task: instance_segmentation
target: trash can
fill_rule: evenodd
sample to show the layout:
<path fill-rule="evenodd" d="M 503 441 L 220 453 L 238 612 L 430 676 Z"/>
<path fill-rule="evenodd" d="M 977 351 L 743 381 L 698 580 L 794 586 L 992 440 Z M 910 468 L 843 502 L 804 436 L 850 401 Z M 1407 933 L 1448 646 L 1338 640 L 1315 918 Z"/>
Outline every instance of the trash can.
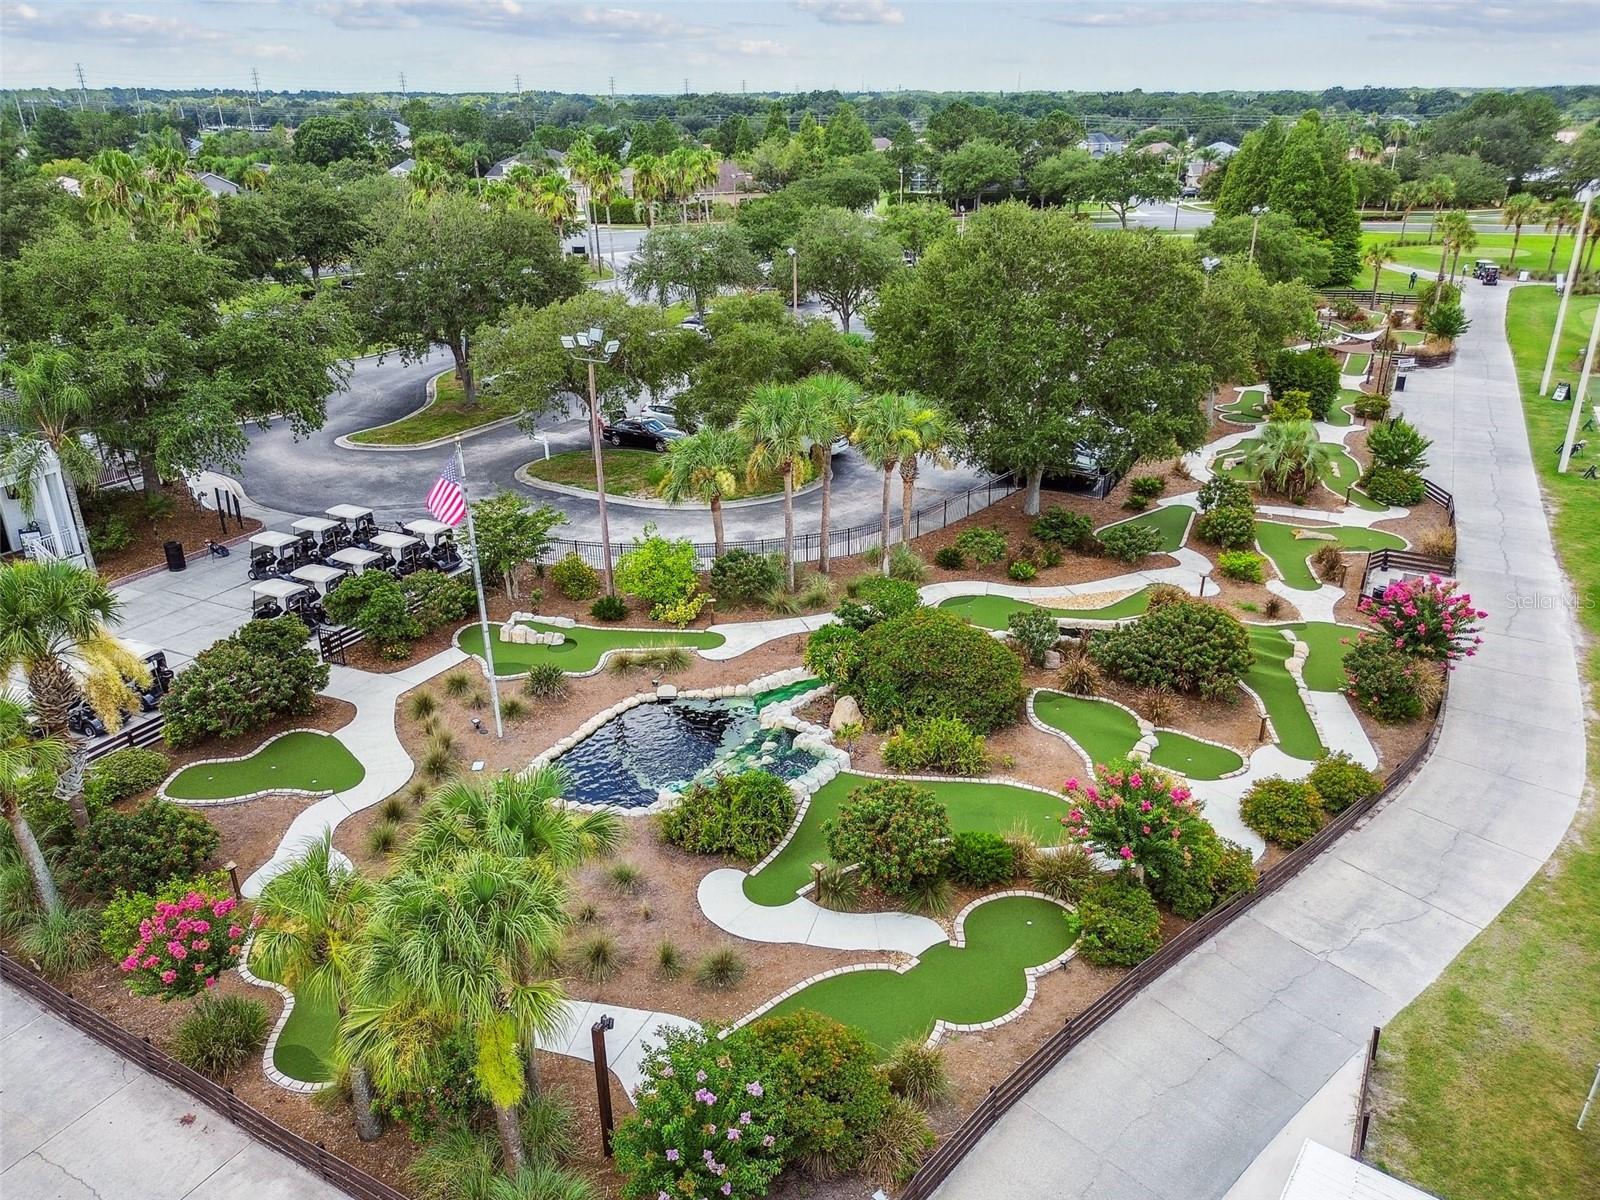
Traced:
<path fill-rule="evenodd" d="M 184 551 L 181 542 L 174 540 L 169 540 L 164 543 L 165 556 L 168 569 L 175 572 L 185 570 L 187 565 Z"/>
<path fill-rule="evenodd" d="M 1405 389 L 1407 376 L 1403 375 L 1397 375 L 1394 384 L 1394 391 L 1402 393 Z"/>

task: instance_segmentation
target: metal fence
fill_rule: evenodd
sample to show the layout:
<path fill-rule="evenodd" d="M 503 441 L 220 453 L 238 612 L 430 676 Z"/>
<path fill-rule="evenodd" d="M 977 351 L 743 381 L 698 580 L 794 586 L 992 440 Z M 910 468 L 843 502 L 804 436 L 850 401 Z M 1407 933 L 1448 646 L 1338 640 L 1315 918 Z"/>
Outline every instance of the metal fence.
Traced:
<path fill-rule="evenodd" d="M 951 498 L 934 501 L 911 511 L 910 529 L 912 538 L 935 532 L 972 515 L 1023 489 L 1014 474 L 998 476 Z M 881 540 L 881 523 L 829 530 L 828 542 L 830 559 L 848 558 L 877 548 Z M 575 552 L 588 566 L 600 568 L 603 551 L 600 542 L 571 539 L 555 539 L 546 555 L 547 563 Z M 782 536 L 770 538 L 727 540 L 723 551 L 738 549 L 757 554 L 782 553 L 785 545 Z M 795 535 L 794 552 L 795 562 L 812 562 L 820 559 L 821 539 L 817 531 Z M 702 564 L 708 564 L 717 556 L 714 542 L 694 542 L 695 551 Z M 628 543 L 613 542 L 610 550 L 613 563 L 631 548 Z M 890 544 L 898 539 L 902 525 L 896 517 L 890 527 Z"/>
<path fill-rule="evenodd" d="M 6 952 L 0 950 L 0 976 L 56 1016 L 150 1073 L 211 1107 L 256 1140 L 293 1161 L 356 1200 L 408 1200 L 404 1193 L 268 1118 L 237 1097 L 232 1090 L 183 1065 L 145 1039 L 123 1029 L 77 999 L 53 986 Z"/>
<path fill-rule="evenodd" d="M 1375 1064 L 1382 1028 L 1375 1025 L 1368 1040 L 1358 1094 L 1358 1105 L 1351 1146 L 1350 1157 L 1359 1161 L 1363 1159 L 1373 1113 L 1370 1103 L 1371 1076 Z"/>
<path fill-rule="evenodd" d="M 1325 299 L 1335 301 L 1345 300 L 1368 304 L 1373 303 L 1374 292 L 1370 289 L 1346 289 L 1323 289 L 1318 293 Z M 1376 293 L 1376 304 L 1387 304 L 1414 303 L 1416 296 L 1411 293 L 1380 291 Z"/>

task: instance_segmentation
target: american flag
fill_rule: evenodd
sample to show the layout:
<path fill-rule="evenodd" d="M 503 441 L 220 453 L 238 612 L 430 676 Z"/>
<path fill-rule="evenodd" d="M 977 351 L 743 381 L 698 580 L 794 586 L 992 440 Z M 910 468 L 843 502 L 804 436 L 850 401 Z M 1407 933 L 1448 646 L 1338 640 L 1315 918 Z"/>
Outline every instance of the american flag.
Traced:
<path fill-rule="evenodd" d="M 466 500 L 453 454 L 447 461 L 427 496 L 426 507 L 434 519 L 453 526 L 461 522 L 466 512 Z"/>

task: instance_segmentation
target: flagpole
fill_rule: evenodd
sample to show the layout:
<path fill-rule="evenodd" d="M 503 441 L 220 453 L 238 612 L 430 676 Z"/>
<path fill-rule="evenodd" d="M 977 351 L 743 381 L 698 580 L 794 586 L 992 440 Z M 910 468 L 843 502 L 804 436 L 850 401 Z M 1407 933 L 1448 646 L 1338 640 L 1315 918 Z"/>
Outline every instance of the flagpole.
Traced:
<path fill-rule="evenodd" d="M 459 434 L 455 440 L 456 457 L 466 511 L 468 550 L 476 590 L 482 637 L 497 738 L 504 738 L 501 709 L 492 650 L 492 642 L 475 535 L 475 527 L 470 500 L 467 491 L 467 477 Z"/>

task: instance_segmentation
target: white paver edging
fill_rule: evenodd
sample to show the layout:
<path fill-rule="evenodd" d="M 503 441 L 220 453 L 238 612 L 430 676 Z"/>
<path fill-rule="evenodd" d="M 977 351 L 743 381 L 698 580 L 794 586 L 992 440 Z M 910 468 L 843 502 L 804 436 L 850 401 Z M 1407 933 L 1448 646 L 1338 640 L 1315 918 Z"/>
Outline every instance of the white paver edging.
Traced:
<path fill-rule="evenodd" d="M 333 789 L 312 790 L 291 788 L 270 788 L 232 797 L 213 799 L 187 799 L 170 796 L 166 790 L 180 775 L 192 768 L 206 765 L 245 761 L 258 755 L 273 742 L 294 733 L 310 733 L 338 740 L 335 734 L 320 729 L 297 728 L 283 731 L 264 740 L 250 753 L 236 756 L 200 759 L 175 769 L 157 788 L 156 795 L 161 799 L 186 807 L 207 807 L 237 804 L 264 797 L 276 795 L 310 797 L 326 797 L 336 794 Z"/>
<path fill-rule="evenodd" d="M 525 614 L 521 624 L 549 626 L 548 631 L 575 628 L 581 628 L 599 631 L 639 633 L 660 637 L 685 632 L 718 632 L 714 627 L 703 630 L 678 630 L 655 627 L 605 627 L 581 625 L 570 618 L 546 617 Z M 713 650 L 721 647 L 699 647 L 677 642 L 668 642 L 657 646 L 645 644 L 632 647 L 616 647 L 603 652 L 592 669 L 581 671 L 563 671 L 570 678 L 588 678 L 603 673 L 613 655 L 635 653 L 643 650 L 666 649 L 681 649 L 705 658 L 701 650 Z M 491 671 L 485 656 L 464 650 L 460 644 L 460 636 L 466 629 L 479 627 L 477 623 L 467 623 L 456 630 L 452 637 L 452 645 L 468 659 L 476 663 L 486 679 Z M 526 669 L 509 674 L 496 673 L 494 677 L 497 682 L 519 679 L 528 674 Z M 490 637 L 497 637 L 497 627 L 508 622 L 490 622 Z M 505 645 L 516 644 L 500 642 Z"/>
<path fill-rule="evenodd" d="M 315 1094 L 332 1086 L 332 1081 L 316 1082 L 298 1080 L 288 1076 L 277 1069 L 274 1062 L 276 1045 L 282 1032 L 289 1020 L 296 1002 L 293 992 L 282 984 L 256 976 L 248 967 L 248 961 L 256 937 L 253 932 L 244 947 L 237 965 L 238 974 L 247 983 L 277 992 L 282 1001 L 282 1009 L 262 1050 L 262 1070 L 269 1082 L 288 1091 L 304 1095 Z"/>

